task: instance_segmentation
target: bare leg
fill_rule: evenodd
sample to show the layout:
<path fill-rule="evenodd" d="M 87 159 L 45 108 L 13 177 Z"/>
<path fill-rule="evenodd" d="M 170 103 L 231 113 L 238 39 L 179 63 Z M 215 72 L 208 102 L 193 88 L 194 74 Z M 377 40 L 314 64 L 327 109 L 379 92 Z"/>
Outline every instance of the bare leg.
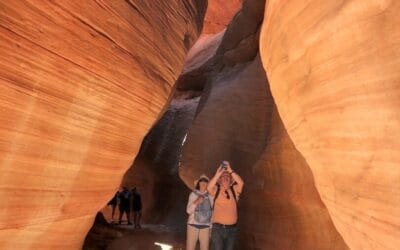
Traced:
<path fill-rule="evenodd" d="M 136 228 L 138 224 L 137 221 L 138 212 L 136 211 L 134 211 L 133 214 L 134 218 L 134 222 L 135 228 Z"/>
<path fill-rule="evenodd" d="M 130 209 L 128 209 L 130 208 L 126 209 L 126 216 L 128 223 L 128 225 L 132 225 L 130 215 Z"/>
<path fill-rule="evenodd" d="M 120 211 L 119 216 L 119 224 L 123 223 L 122 222 L 122 218 L 123 214 L 124 211 L 122 207 L 119 207 L 119 213 Z"/>
<path fill-rule="evenodd" d="M 143 212 L 139 211 L 136 213 L 138 214 L 137 217 L 138 215 L 137 222 L 138 228 L 141 228 L 141 222 L 140 224 L 142 213 Z"/>
<path fill-rule="evenodd" d="M 199 229 L 196 229 L 195 227 L 188 225 L 187 226 L 187 233 L 186 238 L 187 236 L 186 246 L 186 250 L 195 250 L 197 241 L 198 241 L 199 233 Z"/>
<path fill-rule="evenodd" d="M 135 228 L 141 228 L 140 222 L 141 218 L 141 211 L 134 211 L 134 220 Z"/>
<path fill-rule="evenodd" d="M 114 217 L 115 213 L 116 205 L 111 205 L 112 209 L 112 221 L 114 221 Z"/>

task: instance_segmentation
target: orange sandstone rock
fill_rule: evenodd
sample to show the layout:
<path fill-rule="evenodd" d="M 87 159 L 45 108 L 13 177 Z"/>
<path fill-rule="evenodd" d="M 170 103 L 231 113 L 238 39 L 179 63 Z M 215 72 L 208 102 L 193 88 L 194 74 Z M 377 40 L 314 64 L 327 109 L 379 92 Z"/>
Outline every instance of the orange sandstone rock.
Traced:
<path fill-rule="evenodd" d="M 240 9 L 242 5 L 242 0 L 209 0 L 206 15 L 204 21 L 204 27 L 201 34 L 215 34 L 220 32 L 225 29 L 232 19 L 232 18 Z"/>
<path fill-rule="evenodd" d="M 120 183 L 123 173 L 131 164 L 143 138 L 159 115 L 181 70 L 186 52 L 200 32 L 205 5 L 204 1 L 120 1 L 4 1 L 0 3 L 0 196 L 0 249 L 79 249 L 97 211 L 104 205 Z"/>
<path fill-rule="evenodd" d="M 399 107 L 400 103 L 400 30 L 398 26 L 400 22 L 400 1 L 365 1 L 301 0 L 288 1 L 272 0 L 267 3 L 260 45 L 263 64 L 268 74 L 273 96 L 284 124 L 297 149 L 301 152 L 312 171 L 318 191 L 329 212 L 335 226 L 351 249 L 397 249 L 400 243 L 400 170 L 399 166 L 400 158 L 399 150 L 400 124 Z"/>

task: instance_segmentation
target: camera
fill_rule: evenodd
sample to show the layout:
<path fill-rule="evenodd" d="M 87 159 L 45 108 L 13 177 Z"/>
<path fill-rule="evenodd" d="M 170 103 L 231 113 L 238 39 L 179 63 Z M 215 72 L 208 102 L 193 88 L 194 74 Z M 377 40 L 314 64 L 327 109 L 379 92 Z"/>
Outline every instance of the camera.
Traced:
<path fill-rule="evenodd" d="M 221 164 L 221 168 L 225 170 L 227 170 L 227 166 L 223 161 Z"/>

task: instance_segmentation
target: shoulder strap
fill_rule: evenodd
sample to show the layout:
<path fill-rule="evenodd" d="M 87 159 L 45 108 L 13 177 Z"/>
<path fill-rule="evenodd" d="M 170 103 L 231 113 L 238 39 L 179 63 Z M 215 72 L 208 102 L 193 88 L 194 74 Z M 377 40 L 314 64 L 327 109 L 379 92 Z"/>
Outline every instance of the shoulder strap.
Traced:
<path fill-rule="evenodd" d="M 214 194 L 213 206 L 215 206 L 215 202 L 220 192 L 220 188 L 218 184 L 216 184 L 217 189 L 215 195 Z"/>
<path fill-rule="evenodd" d="M 214 197 L 213 204 L 214 204 L 213 207 L 215 204 L 215 202 L 220 192 L 220 187 L 217 183 L 216 187 L 217 185 L 217 189 Z M 230 188 L 232 193 L 236 203 L 237 201 L 238 203 L 237 197 L 235 191 L 233 187 L 236 184 L 230 186 Z"/>
<path fill-rule="evenodd" d="M 235 191 L 233 187 L 235 185 L 231 185 L 230 188 L 232 192 L 234 198 L 237 203 L 237 199 Z"/>

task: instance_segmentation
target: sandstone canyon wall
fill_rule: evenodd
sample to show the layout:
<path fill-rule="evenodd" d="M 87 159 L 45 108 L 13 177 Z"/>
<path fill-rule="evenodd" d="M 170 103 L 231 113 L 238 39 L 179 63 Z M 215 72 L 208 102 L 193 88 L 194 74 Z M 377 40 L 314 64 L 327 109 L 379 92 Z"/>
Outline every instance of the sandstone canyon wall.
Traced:
<path fill-rule="evenodd" d="M 79 249 L 96 213 L 114 193 L 126 169 L 131 165 L 144 137 L 156 120 L 160 120 L 148 136 L 135 165 L 141 177 L 125 175 L 124 184 L 152 187 L 144 196 L 154 198 L 148 202 L 153 223 L 185 222 L 177 204 L 185 205 L 187 193 L 177 177 L 177 170 L 188 188 L 201 173 L 212 176 L 221 159 L 228 159 L 247 184 L 240 202 L 240 229 L 238 249 L 395 249 L 400 243 L 400 180 L 398 142 L 400 123 L 399 108 L 400 56 L 400 1 L 388 0 L 345 1 L 319 0 L 267 0 L 259 50 L 259 34 L 264 12 L 264 0 L 247 0 L 226 30 L 220 33 L 219 12 L 229 10 L 221 16 L 225 24 L 241 1 L 224 8 L 223 1 L 212 1 L 207 24 L 217 24 L 203 31 L 207 34 L 187 58 L 188 62 L 177 84 L 177 92 L 203 91 L 197 110 L 198 96 L 174 100 L 168 110 L 165 105 L 182 67 L 185 56 L 201 30 L 206 3 L 198 0 L 172 1 L 53 1 L 0 1 L 0 199 L 0 249 Z M 181 165 L 178 170 L 180 144 L 194 115 L 194 120 L 182 152 Z M 166 197 L 181 189 L 174 202 Z M 160 205 L 162 210 L 156 214 L 152 209 Z"/>
<path fill-rule="evenodd" d="M 272 93 L 285 126 L 296 147 L 304 157 L 312 171 L 318 191 L 331 216 L 335 226 L 351 249 L 398 249 L 400 242 L 400 156 L 398 152 L 400 148 L 400 59 L 400 1 L 336 1 L 330 0 L 310 1 L 298 0 L 290 1 L 270 0 L 267 5 L 260 43 L 262 60 L 270 82 Z"/>
<path fill-rule="evenodd" d="M 208 34 L 215 34 L 220 32 L 225 29 L 232 19 L 232 18 L 238 11 L 241 7 L 243 0 L 209 0 L 206 14 L 204 18 L 204 26 L 202 32 L 203 35 Z"/>
<path fill-rule="evenodd" d="M 120 183 L 123 174 L 132 162 L 143 138 L 159 115 L 181 70 L 187 51 L 201 30 L 206 1 L 191 0 L 187 1 L 29 1 L 0 1 L 0 141 L 0 249 L 79 249 L 97 211 L 104 205 Z"/>
<path fill-rule="evenodd" d="M 322 202 L 316 189 L 311 171 L 301 154 L 295 149 L 281 121 L 270 92 L 267 79 L 258 54 L 258 36 L 263 14 L 262 2 L 258 1 L 244 1 L 243 8 L 228 27 L 214 57 L 192 72 L 193 81 L 189 84 L 179 83 L 177 88 L 188 89 L 197 89 L 206 82 L 198 110 L 183 147 L 180 171 L 180 175 L 188 186 L 192 186 L 193 180 L 203 173 L 211 177 L 222 159 L 230 160 L 235 170 L 242 176 L 246 183 L 239 205 L 240 229 L 237 249 L 347 249 L 346 245 L 334 227 L 327 210 Z"/>

